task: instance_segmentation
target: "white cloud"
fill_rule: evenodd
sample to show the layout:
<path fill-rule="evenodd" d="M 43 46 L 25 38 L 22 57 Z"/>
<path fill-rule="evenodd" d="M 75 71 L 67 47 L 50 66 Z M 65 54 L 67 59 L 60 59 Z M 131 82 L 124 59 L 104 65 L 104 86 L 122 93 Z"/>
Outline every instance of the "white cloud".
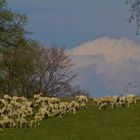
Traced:
<path fill-rule="evenodd" d="M 78 73 L 79 73 L 79 79 L 81 80 L 77 80 L 83 87 L 87 88 L 91 91 L 95 92 L 96 91 L 98 95 L 113 94 L 118 90 L 121 90 L 128 82 L 140 79 L 140 44 L 126 38 L 115 39 L 107 37 L 106 37 L 95 40 L 87 42 L 69 51 L 70 54 L 75 64 L 74 70 Z M 98 93 L 101 92 L 102 90 L 102 93 Z M 98 88 L 96 87 L 99 86 Z M 101 91 L 99 90 L 102 89 Z"/>

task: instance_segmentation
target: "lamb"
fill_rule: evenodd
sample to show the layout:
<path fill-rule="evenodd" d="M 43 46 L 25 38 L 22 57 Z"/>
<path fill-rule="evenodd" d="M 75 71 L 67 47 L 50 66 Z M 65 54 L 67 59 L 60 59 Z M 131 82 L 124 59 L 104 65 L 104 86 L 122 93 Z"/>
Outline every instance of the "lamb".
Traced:
<path fill-rule="evenodd" d="M 34 118 L 35 120 L 35 121 L 39 122 L 43 120 L 45 118 L 44 115 L 45 114 L 38 114 L 40 113 L 36 114 Z"/>
<path fill-rule="evenodd" d="M 19 98 L 20 97 L 14 96 L 12 98 L 13 101 L 17 101 Z"/>
<path fill-rule="evenodd" d="M 39 97 L 40 97 L 44 94 L 40 92 L 39 94 L 34 94 L 33 98 L 35 99 L 39 99 Z"/>
<path fill-rule="evenodd" d="M 60 105 L 57 103 L 54 104 L 54 109 L 57 110 L 59 109 Z"/>
<path fill-rule="evenodd" d="M 88 102 L 88 98 L 86 96 L 82 95 L 78 96 L 76 96 L 76 100 L 81 103 L 82 102 L 88 103 L 86 102 Z"/>
<path fill-rule="evenodd" d="M 67 109 L 69 104 L 66 102 L 61 102 L 59 105 L 59 109 Z"/>
<path fill-rule="evenodd" d="M 12 107 L 19 108 L 23 105 L 22 104 L 14 100 L 11 100 L 10 104 L 14 106 Z"/>
<path fill-rule="evenodd" d="M 71 114 L 75 114 L 76 112 L 76 108 L 70 108 L 67 112 Z"/>
<path fill-rule="evenodd" d="M 18 118 L 17 120 L 16 118 L 17 126 L 21 128 L 25 127 L 25 129 L 28 125 L 28 121 L 24 118 Z"/>
<path fill-rule="evenodd" d="M 3 118 L 0 122 L 0 124 L 2 128 L 4 128 L 8 127 L 6 128 L 11 127 L 9 128 L 14 127 L 16 126 L 16 125 L 13 119 L 11 119 L 7 116 L 3 116 Z"/>
<path fill-rule="evenodd" d="M 136 96 L 132 94 L 133 95 L 127 95 L 126 98 L 128 104 L 128 108 L 131 104 L 136 104 L 137 100 Z"/>
<path fill-rule="evenodd" d="M 87 108 L 87 106 L 83 101 L 80 105 L 80 107 L 84 109 L 85 108 Z"/>
<path fill-rule="evenodd" d="M 23 97 L 19 97 L 19 100 L 23 102 L 27 102 L 28 101 L 26 97 L 22 96 Z"/>
<path fill-rule="evenodd" d="M 3 132 L 3 130 L 0 126 L 0 132 Z"/>
<path fill-rule="evenodd" d="M 47 105 L 47 103 L 43 101 L 41 104 L 41 107 L 46 107 Z"/>
<path fill-rule="evenodd" d="M 64 117 L 66 115 L 67 111 L 64 109 L 59 109 L 58 112 L 60 118 Z"/>
<path fill-rule="evenodd" d="M 47 109 L 50 110 L 54 109 L 54 104 L 50 103 L 47 105 Z"/>
<path fill-rule="evenodd" d="M 33 127 L 31 128 L 35 127 L 35 128 L 41 124 L 36 120 L 31 120 L 29 123 L 29 127 Z"/>
<path fill-rule="evenodd" d="M 8 103 L 6 100 L 2 99 L 0 99 L 1 105 L 2 103 L 5 107 Z"/>
<path fill-rule="evenodd" d="M 105 109 L 108 105 L 107 103 L 103 103 L 99 106 L 99 110 Z"/>
<path fill-rule="evenodd" d="M 59 112 L 59 110 L 52 109 L 51 112 L 51 116 L 57 116 Z"/>
<path fill-rule="evenodd" d="M 49 98 L 48 103 L 53 103 L 51 104 L 60 103 L 60 99 L 53 97 L 51 98 Z"/>
<path fill-rule="evenodd" d="M 69 108 L 74 108 L 79 109 L 79 103 L 75 101 L 71 101 L 69 104 Z"/>
<path fill-rule="evenodd" d="M 9 100 L 10 101 L 12 99 L 9 95 L 5 94 L 4 96 L 4 100 Z"/>

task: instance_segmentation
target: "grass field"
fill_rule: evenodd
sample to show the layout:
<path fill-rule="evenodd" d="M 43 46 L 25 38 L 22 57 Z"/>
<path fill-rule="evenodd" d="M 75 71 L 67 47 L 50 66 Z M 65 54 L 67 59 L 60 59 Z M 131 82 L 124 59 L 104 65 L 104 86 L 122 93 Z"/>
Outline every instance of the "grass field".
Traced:
<path fill-rule="evenodd" d="M 124 108 L 112 109 L 109 108 L 105 110 L 99 110 L 95 107 L 89 106 L 88 109 L 79 111 L 75 114 L 70 116 L 67 116 L 63 119 L 56 117 L 45 120 L 44 120 L 38 128 L 22 128 L 4 129 L 4 131 L 0 133 L 0 140 L 140 140 L 140 103 L 137 104 L 132 106 L 128 108 Z"/>

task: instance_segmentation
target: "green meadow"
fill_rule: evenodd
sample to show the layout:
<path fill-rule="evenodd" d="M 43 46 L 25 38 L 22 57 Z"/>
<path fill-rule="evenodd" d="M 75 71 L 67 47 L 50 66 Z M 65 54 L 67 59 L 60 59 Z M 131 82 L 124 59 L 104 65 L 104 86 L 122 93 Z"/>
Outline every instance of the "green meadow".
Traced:
<path fill-rule="evenodd" d="M 79 110 L 76 114 L 66 116 L 63 118 L 55 117 L 44 120 L 39 127 L 35 128 L 10 128 L 4 129 L 4 131 L 0 133 L 0 140 L 140 140 L 140 103 L 137 104 L 133 105 L 132 104 L 129 108 L 127 107 L 114 109 L 108 108 L 105 110 L 98 110 L 98 108 L 93 106 L 92 104 L 89 104 L 88 108 L 83 110 Z"/>

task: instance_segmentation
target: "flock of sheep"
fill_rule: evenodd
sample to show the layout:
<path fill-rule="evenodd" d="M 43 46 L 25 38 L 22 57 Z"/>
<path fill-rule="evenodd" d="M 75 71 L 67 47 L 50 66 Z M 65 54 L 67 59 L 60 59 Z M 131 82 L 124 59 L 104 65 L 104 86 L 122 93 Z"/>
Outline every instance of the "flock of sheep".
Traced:
<path fill-rule="evenodd" d="M 93 102 L 93 105 L 97 105 L 99 108 L 99 110 L 105 109 L 106 107 L 111 106 L 112 108 L 123 107 L 127 106 L 128 107 L 132 104 L 136 104 L 140 99 L 140 97 L 138 96 L 136 96 L 132 94 L 124 96 L 107 96 L 99 98 L 95 98 Z"/>
<path fill-rule="evenodd" d="M 38 94 L 36 94 L 32 97 L 34 98 L 29 100 L 27 98 L 23 97 L 19 97 L 15 96 L 11 97 L 8 95 L 4 95 L 3 99 L 0 99 L 0 131 L 3 131 L 4 128 L 18 128 L 35 127 L 39 126 L 41 121 L 44 119 L 54 116 L 64 117 L 67 114 L 72 114 L 76 113 L 77 110 L 81 108 L 85 108 L 87 107 L 86 104 L 88 101 L 87 97 L 85 96 L 77 96 L 76 99 L 69 102 L 63 101 L 63 102 L 58 98 L 53 97 L 51 98 L 42 96 L 42 93 Z"/>
<path fill-rule="evenodd" d="M 75 114 L 77 110 L 87 108 L 88 99 L 86 96 L 82 95 L 78 96 L 73 100 L 68 102 L 69 101 L 62 101 L 61 102 L 59 98 L 51 97 L 43 97 L 43 93 L 38 94 L 35 94 L 32 99 L 28 99 L 24 97 L 20 97 L 14 96 L 12 97 L 8 95 L 4 95 L 3 99 L 0 99 L 0 131 L 2 132 L 4 128 L 18 128 L 35 127 L 39 126 L 42 120 L 51 117 L 56 116 L 63 117 L 68 114 Z M 134 95 L 128 95 L 126 96 L 107 96 L 99 98 L 94 98 L 93 100 L 93 104 L 94 106 L 98 106 L 99 110 L 105 109 L 106 107 L 110 106 L 113 108 L 128 106 L 128 107 L 132 104 L 136 104 L 139 99 L 140 98 Z"/>

